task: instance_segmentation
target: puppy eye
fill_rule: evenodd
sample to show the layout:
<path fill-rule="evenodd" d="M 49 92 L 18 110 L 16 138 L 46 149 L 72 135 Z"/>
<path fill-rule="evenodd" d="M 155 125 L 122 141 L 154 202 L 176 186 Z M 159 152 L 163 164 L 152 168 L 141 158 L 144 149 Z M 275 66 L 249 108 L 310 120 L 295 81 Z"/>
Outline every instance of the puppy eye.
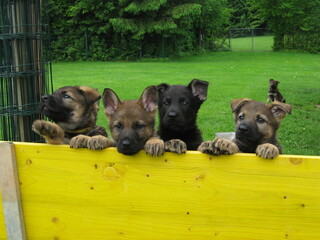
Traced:
<path fill-rule="evenodd" d="M 170 105 L 170 101 L 168 100 L 164 100 L 163 103 L 165 105 Z"/>
<path fill-rule="evenodd" d="M 244 119 L 244 115 L 240 115 L 237 117 L 241 120 L 243 120 Z"/>
<path fill-rule="evenodd" d="M 259 117 L 258 116 L 257 121 L 258 123 L 262 123 L 266 122 L 263 118 Z"/>
<path fill-rule="evenodd" d="M 63 98 L 72 98 L 64 91 L 60 94 L 62 94 Z"/>
<path fill-rule="evenodd" d="M 114 126 L 114 128 L 118 130 L 122 130 L 123 129 L 123 125 L 120 123 L 116 123 Z"/>
<path fill-rule="evenodd" d="M 134 126 L 135 131 L 136 130 L 140 130 L 143 129 L 145 125 L 142 123 L 136 123 Z"/>
<path fill-rule="evenodd" d="M 186 99 L 185 99 L 181 101 L 181 104 L 184 105 L 188 105 L 189 103 L 190 102 Z"/>

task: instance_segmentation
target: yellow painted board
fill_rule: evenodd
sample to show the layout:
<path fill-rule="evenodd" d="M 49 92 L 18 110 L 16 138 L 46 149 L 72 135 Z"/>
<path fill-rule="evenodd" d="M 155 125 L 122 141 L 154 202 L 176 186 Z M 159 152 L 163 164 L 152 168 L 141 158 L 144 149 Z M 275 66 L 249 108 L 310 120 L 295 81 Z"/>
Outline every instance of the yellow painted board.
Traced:
<path fill-rule="evenodd" d="M 113 148 L 97 151 L 85 149 L 72 149 L 64 145 L 57 145 L 22 143 L 15 143 L 27 238 L 32 240 L 97 239 L 116 240 L 120 239 L 141 240 L 204 240 L 212 239 L 231 240 L 299 239 L 304 240 L 320 239 L 320 156 L 298 156 L 282 155 L 274 160 L 264 160 L 252 154 L 238 154 L 231 156 L 221 156 L 217 157 L 191 151 L 181 155 L 166 153 L 160 157 L 149 157 L 142 151 L 132 157 L 120 154 Z M 0 239 L 5 239 L 4 217 L 0 215 Z"/>

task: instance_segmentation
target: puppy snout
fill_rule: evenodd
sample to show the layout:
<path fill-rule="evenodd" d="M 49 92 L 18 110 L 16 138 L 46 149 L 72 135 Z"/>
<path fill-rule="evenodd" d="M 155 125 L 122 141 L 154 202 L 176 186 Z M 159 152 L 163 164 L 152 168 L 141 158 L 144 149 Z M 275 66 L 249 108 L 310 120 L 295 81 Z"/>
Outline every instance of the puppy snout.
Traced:
<path fill-rule="evenodd" d="M 240 131 L 244 132 L 248 132 L 249 129 L 248 129 L 247 125 L 243 124 L 240 124 L 238 128 Z"/>
<path fill-rule="evenodd" d="M 123 139 L 121 143 L 122 147 L 127 148 L 131 146 L 131 141 L 128 139 L 124 139 L 124 141 Z"/>
<path fill-rule="evenodd" d="M 178 115 L 175 111 L 170 111 L 168 114 L 169 118 L 172 119 L 176 119 Z"/>

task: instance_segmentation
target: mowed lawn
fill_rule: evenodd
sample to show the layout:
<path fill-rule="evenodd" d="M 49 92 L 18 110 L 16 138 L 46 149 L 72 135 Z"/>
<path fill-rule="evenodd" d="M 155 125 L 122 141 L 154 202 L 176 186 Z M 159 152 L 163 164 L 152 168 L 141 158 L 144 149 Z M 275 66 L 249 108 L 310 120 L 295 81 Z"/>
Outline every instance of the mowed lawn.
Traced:
<path fill-rule="evenodd" d="M 268 96 L 268 84 L 270 77 L 280 81 L 279 88 L 282 94 L 293 107 L 292 115 L 286 115 L 278 132 L 278 137 L 283 147 L 284 154 L 307 155 L 320 155 L 320 146 L 319 142 L 320 132 L 320 55 L 298 53 L 250 52 L 218 52 L 194 57 L 186 57 L 166 62 L 85 62 L 53 63 L 53 80 L 55 89 L 67 85 L 88 85 L 99 89 L 101 95 L 104 88 L 112 88 L 121 99 L 132 99 L 139 98 L 144 88 L 150 85 L 156 85 L 162 83 L 187 85 L 194 78 L 205 80 L 210 83 L 207 101 L 203 104 L 198 116 L 198 124 L 203 133 L 204 139 L 209 140 L 214 138 L 216 132 L 225 132 L 234 131 L 234 121 L 230 106 L 231 100 L 245 97 L 265 102 Z M 101 109 L 98 118 L 98 124 L 107 126 L 107 122 L 103 112 L 103 106 L 100 102 Z"/>

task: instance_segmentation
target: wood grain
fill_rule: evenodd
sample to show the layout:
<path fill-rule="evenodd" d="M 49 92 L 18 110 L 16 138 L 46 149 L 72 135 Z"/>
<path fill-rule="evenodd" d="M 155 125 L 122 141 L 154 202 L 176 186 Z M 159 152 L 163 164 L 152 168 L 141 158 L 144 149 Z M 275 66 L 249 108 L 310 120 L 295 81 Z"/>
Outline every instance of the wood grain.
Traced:
<path fill-rule="evenodd" d="M 27 236 L 27 239 L 37 240 L 50 239 L 85 239 L 96 240 L 100 239 L 115 240 L 119 239 L 142 240 L 205 240 L 212 239 L 233 240 L 298 239 L 305 240 L 320 239 L 320 156 L 298 156 L 282 155 L 274 160 L 264 160 L 252 154 L 240 154 L 216 157 L 191 151 L 181 155 L 167 153 L 160 157 L 149 157 L 142 151 L 134 156 L 126 156 L 118 153 L 114 147 L 100 151 L 93 151 L 85 149 L 71 149 L 67 146 L 42 144 L 17 143 L 15 144 Z M 4 233 L 0 229 L 0 239 L 4 239 Z"/>

